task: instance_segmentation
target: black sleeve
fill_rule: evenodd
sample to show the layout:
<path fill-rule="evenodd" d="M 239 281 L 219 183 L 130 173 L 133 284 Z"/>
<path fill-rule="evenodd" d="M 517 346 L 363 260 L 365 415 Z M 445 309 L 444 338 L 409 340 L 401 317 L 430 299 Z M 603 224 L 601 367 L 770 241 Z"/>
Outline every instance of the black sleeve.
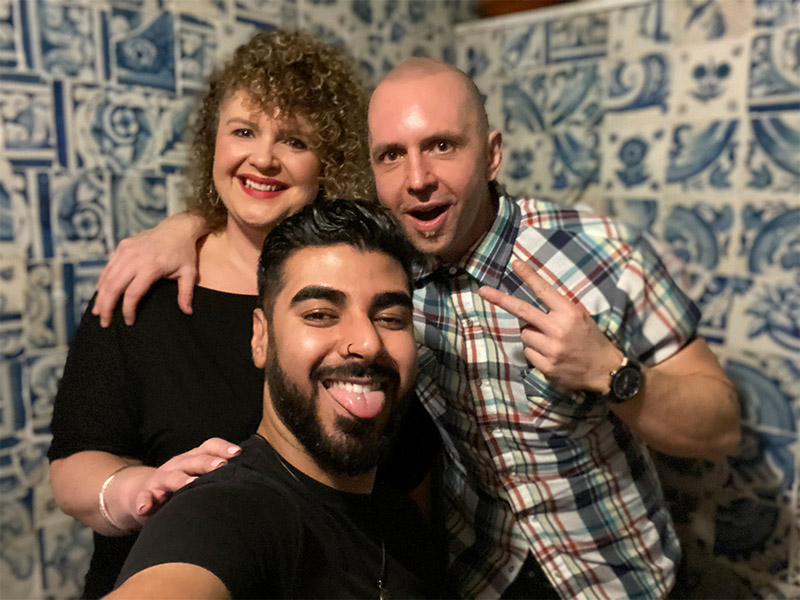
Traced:
<path fill-rule="evenodd" d="M 94 298 L 83 315 L 81 323 L 71 344 L 63 374 L 55 400 L 51 429 L 53 438 L 47 457 L 52 461 L 85 450 L 107 451 L 117 455 L 139 457 L 141 453 L 135 422 L 134 398 L 127 372 L 123 345 L 126 327 L 118 310 L 108 328 L 101 328 L 98 317 L 91 314 Z"/>
<path fill-rule="evenodd" d="M 393 444 L 385 460 L 380 464 L 377 476 L 381 481 L 405 493 L 411 492 L 420 484 L 430 470 L 441 444 L 441 438 L 434 422 L 415 395 L 411 400 Z"/>
<path fill-rule="evenodd" d="M 286 580 L 296 569 L 292 562 L 297 555 L 302 533 L 300 519 L 289 500 L 279 492 L 265 492 L 263 485 L 256 489 L 246 484 L 202 483 L 202 479 L 180 491 L 144 526 L 117 579 L 117 587 L 134 574 L 155 565 L 180 562 L 199 566 L 213 573 L 220 579 L 235 598 L 278 597 L 286 590 Z"/>

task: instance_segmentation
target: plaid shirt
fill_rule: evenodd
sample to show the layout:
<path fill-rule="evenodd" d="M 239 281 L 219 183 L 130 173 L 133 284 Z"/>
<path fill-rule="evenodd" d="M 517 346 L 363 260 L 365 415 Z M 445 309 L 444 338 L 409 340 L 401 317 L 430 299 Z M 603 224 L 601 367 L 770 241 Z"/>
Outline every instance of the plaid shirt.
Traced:
<path fill-rule="evenodd" d="M 699 315 L 695 306 L 675 285 L 651 246 L 621 225 L 600 216 L 531 199 L 514 200 L 500 193 L 498 213 L 490 230 L 459 263 L 434 268 L 431 263 L 418 270 L 415 297 L 415 327 L 420 349 L 418 393 L 443 434 L 445 450 L 444 490 L 452 575 L 464 597 L 497 597 L 516 577 L 531 551 L 563 598 L 661 598 L 672 587 L 680 549 L 656 473 L 645 445 L 613 413 L 598 394 L 559 390 L 525 360 L 518 319 L 481 299 L 476 290 L 486 284 L 543 307 L 511 268 L 512 259 L 523 259 L 565 296 L 583 305 L 604 333 L 625 353 L 651 366 L 674 354 L 692 337 Z"/>

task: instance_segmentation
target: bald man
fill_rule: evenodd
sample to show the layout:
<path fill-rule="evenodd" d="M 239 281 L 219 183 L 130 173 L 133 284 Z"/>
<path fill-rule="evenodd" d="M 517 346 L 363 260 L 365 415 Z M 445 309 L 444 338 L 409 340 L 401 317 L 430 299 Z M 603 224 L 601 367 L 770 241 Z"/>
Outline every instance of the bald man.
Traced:
<path fill-rule="evenodd" d="M 439 427 L 445 446 L 444 493 L 451 554 L 450 574 L 464 597 L 664 598 L 673 585 L 681 551 L 646 445 L 674 455 L 719 459 L 734 451 L 739 441 L 739 409 L 733 389 L 704 341 L 697 336 L 698 310 L 673 282 L 649 241 L 623 225 L 594 214 L 528 198 L 512 198 L 495 182 L 502 160 L 502 135 L 490 127 L 476 86 L 462 71 L 432 59 L 413 59 L 398 66 L 376 88 L 369 107 L 370 153 L 380 201 L 393 212 L 414 244 L 428 256 L 418 270 L 414 299 L 416 336 L 421 344 L 417 393 Z M 101 290 L 104 304 L 115 303 L 122 287 L 119 283 Z M 187 265 L 171 265 L 167 273 Z"/>

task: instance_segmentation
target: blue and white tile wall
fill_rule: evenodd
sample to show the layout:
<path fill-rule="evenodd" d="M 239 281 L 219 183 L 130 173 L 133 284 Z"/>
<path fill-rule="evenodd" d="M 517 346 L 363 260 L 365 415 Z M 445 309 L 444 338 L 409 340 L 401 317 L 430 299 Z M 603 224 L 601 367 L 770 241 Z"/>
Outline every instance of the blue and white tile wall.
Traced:
<path fill-rule="evenodd" d="M 511 190 L 568 202 L 585 201 L 648 229 L 667 240 L 688 263 L 690 291 L 704 309 L 703 330 L 741 392 L 746 433 L 740 455 L 721 466 L 666 459 L 660 465 L 689 558 L 691 594 L 696 597 L 800 597 L 800 359 L 800 2 L 793 0 L 602 0 L 455 26 L 474 16 L 474 2 L 465 0 L 0 0 L 0 515 L 0 598 L 65 598 L 77 595 L 92 543 L 88 532 L 55 509 L 46 480 L 46 453 L 52 403 L 68 343 L 109 252 L 119 240 L 180 209 L 185 128 L 192 100 L 212 66 L 258 28 L 298 27 L 350 48 L 373 83 L 400 59 L 416 54 L 454 60 L 473 75 L 486 95 L 491 121 L 504 131 L 506 146 L 503 180 Z"/>
<path fill-rule="evenodd" d="M 700 598 L 800 598 L 800 259 L 800 3 L 796 0 L 605 0 L 558 7 L 456 26 L 457 63 L 475 78 L 485 95 L 491 122 L 505 133 L 503 180 L 512 192 L 571 202 L 580 201 L 616 215 L 665 239 L 688 264 L 688 289 L 704 311 L 701 329 L 741 394 L 745 433 L 740 454 L 723 465 L 663 458 L 658 462 L 684 543 L 688 567 L 688 595 Z"/>
<path fill-rule="evenodd" d="M 180 209 L 186 144 L 183 136 L 194 98 L 213 66 L 258 29 L 302 28 L 350 48 L 373 83 L 402 58 L 418 53 L 453 60 L 453 23 L 475 17 L 475 3 L 468 0 L 138 0 L 0 0 L 0 598 L 70 598 L 79 594 L 92 545 L 88 531 L 57 511 L 48 488 L 46 456 L 52 404 L 69 343 L 105 260 L 118 241 Z"/>

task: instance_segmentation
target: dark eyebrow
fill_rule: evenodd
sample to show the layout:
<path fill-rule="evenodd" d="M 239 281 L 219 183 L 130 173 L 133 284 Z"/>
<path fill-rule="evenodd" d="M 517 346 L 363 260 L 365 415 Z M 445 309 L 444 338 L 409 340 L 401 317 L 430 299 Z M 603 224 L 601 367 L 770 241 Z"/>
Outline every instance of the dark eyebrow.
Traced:
<path fill-rule="evenodd" d="M 447 132 L 441 132 L 427 137 L 422 140 L 421 145 L 424 148 L 430 147 L 440 142 L 445 141 L 450 142 L 456 145 L 463 145 L 466 137 L 462 134 Z"/>
<path fill-rule="evenodd" d="M 298 291 L 290 301 L 290 306 L 293 306 L 304 301 L 314 299 L 319 299 L 326 300 L 338 306 L 344 305 L 346 301 L 346 295 L 339 290 L 324 286 L 313 286 L 307 286 Z"/>
<path fill-rule="evenodd" d="M 393 143 L 383 144 L 375 146 L 372 150 L 371 155 L 374 157 L 378 157 L 386 154 L 391 151 L 397 152 L 401 152 L 405 149 L 401 144 Z"/>
<path fill-rule="evenodd" d="M 371 312 L 380 310 L 394 306 L 401 306 L 410 310 L 413 310 L 413 306 L 411 298 L 409 294 L 404 292 L 385 292 L 377 295 L 373 298 L 370 307 Z"/>

